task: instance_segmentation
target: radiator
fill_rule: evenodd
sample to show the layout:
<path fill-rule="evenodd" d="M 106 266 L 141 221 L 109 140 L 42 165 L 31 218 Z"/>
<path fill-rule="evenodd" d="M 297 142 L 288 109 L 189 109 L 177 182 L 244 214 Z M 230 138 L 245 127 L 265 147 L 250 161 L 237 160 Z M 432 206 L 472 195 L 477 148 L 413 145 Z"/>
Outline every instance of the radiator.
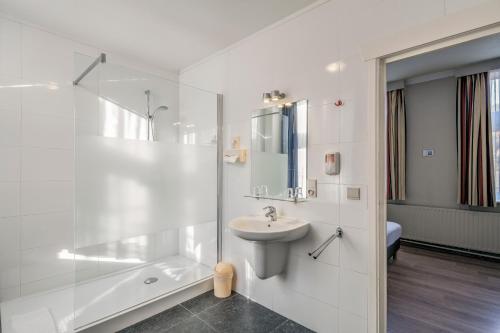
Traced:
<path fill-rule="evenodd" d="M 425 206 L 388 204 L 387 211 L 388 220 L 399 223 L 402 227 L 402 237 L 408 239 L 474 250 L 500 254 L 500 213 L 494 213 L 462 210 L 456 209 L 429 207 Z"/>

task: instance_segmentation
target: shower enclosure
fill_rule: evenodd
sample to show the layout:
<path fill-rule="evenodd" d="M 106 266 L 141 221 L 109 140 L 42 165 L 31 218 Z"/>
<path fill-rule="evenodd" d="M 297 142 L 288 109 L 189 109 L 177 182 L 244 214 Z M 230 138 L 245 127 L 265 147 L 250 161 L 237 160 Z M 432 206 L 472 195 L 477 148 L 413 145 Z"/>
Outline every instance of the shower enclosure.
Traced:
<path fill-rule="evenodd" d="M 219 97 L 215 94 L 102 61 L 102 56 L 98 64 L 75 85 L 76 139 L 75 148 L 76 174 L 75 259 L 76 285 L 74 298 L 75 328 L 82 328 L 210 277 L 217 261 L 218 167 L 218 115 L 220 111 Z M 88 64 L 88 59 L 77 57 L 77 63 Z"/>
<path fill-rule="evenodd" d="M 15 325 L 45 316 L 52 319 L 57 333 L 80 331 L 134 309 L 210 279 L 221 252 L 220 243 L 221 144 L 222 96 L 111 63 L 102 54 L 97 60 L 77 53 L 75 60 L 74 104 L 75 118 L 75 182 L 74 247 L 62 248 L 55 254 L 59 260 L 74 263 L 74 283 L 3 303 L 2 309 L 4 333 L 16 332 Z M 47 327 L 41 330 L 51 332 Z"/>

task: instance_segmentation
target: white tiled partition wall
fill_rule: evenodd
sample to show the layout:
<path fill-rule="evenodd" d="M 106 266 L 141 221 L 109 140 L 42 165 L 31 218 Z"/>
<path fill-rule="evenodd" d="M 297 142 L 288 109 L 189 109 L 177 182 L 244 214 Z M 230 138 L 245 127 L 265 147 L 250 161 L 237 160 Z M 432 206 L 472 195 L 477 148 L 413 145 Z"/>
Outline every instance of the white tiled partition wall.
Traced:
<path fill-rule="evenodd" d="M 230 147 L 231 136 L 241 136 L 241 146 L 250 147 L 250 117 L 252 110 L 261 107 L 262 92 L 279 89 L 295 100 L 309 99 L 309 125 L 308 178 L 318 179 L 318 198 L 299 204 L 259 201 L 242 197 L 250 191 L 250 162 L 243 165 L 224 165 L 224 214 L 223 259 L 234 264 L 236 271 L 236 290 L 264 305 L 316 331 L 348 333 L 366 332 L 368 314 L 369 238 L 368 231 L 369 141 L 367 123 L 368 66 L 362 58 L 361 47 L 405 30 L 419 26 L 480 4 L 485 1 L 465 0 L 340 0 L 324 2 L 258 33 L 182 71 L 180 81 L 224 94 L 224 148 Z M 228 231 L 227 224 L 233 218 L 254 213 L 262 214 L 262 208 L 269 204 L 276 206 L 281 214 L 300 217 L 311 221 L 312 230 L 306 238 L 292 245 L 286 273 L 266 280 L 258 280 L 252 269 L 252 249 L 249 243 L 235 237 Z M 306 254 L 333 232 L 338 224 L 344 229 L 344 238 L 333 242 L 316 262 Z M 324 152 L 341 152 L 341 172 L 339 176 L 328 176 L 323 173 Z M 351 201 L 346 198 L 346 187 L 358 187 L 361 191 L 361 201 Z M 345 104 L 339 108 L 333 104 L 339 98 Z"/>
<path fill-rule="evenodd" d="M 73 105 L 71 81 L 73 75 L 72 50 L 60 40 L 38 30 L 28 28 L 8 20 L 0 19 L 0 118 L 0 147 L 1 153 L 0 182 L 0 233 L 2 240 L 0 244 L 0 298 L 3 300 L 73 282 L 73 262 L 57 260 L 57 253 L 62 249 L 72 250 L 73 242 Z"/>
<path fill-rule="evenodd" d="M 76 280 L 72 256 L 74 249 L 74 119 L 74 89 L 71 83 L 75 77 L 74 53 L 83 53 L 95 58 L 101 51 L 28 25 L 0 16 L 0 302 L 18 297 L 71 284 Z M 155 257 L 163 256 L 167 252 L 178 253 L 178 230 L 174 229 L 171 233 L 155 234 Z M 177 75 L 130 61 L 122 57 L 111 55 L 113 61 L 177 81 Z M 125 247 L 126 239 L 120 244 L 108 244 L 109 249 Z M 108 272 L 120 267 L 107 267 Z M 169 248 L 160 247 L 168 242 Z M 173 108 L 178 108 L 175 100 Z"/>

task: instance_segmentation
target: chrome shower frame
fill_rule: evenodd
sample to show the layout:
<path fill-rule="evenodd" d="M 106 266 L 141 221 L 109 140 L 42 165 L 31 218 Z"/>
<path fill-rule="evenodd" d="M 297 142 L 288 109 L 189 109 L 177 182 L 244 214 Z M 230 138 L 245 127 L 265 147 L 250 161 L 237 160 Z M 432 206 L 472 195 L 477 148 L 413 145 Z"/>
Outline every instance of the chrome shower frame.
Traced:
<path fill-rule="evenodd" d="M 106 63 L 106 55 L 105 53 L 101 53 L 82 73 L 73 81 L 73 85 L 76 86 L 78 85 L 80 81 L 96 67 L 100 64 L 102 63 Z"/>
<path fill-rule="evenodd" d="M 222 251 L 223 221 L 222 217 L 223 215 L 223 94 L 217 94 L 217 262 L 222 261 Z"/>

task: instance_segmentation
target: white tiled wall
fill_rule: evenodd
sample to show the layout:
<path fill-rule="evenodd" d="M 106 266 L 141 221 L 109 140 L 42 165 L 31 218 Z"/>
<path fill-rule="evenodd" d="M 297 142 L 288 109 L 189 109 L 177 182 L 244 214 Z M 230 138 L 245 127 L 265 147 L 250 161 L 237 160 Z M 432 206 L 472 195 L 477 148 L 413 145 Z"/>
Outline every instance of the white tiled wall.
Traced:
<path fill-rule="evenodd" d="M 244 198 L 250 187 L 250 162 L 242 166 L 224 164 L 224 220 L 225 226 L 233 217 L 261 212 L 263 207 L 269 204 L 276 206 L 282 214 L 304 218 L 311 221 L 312 230 L 306 238 L 292 244 L 287 273 L 265 280 L 257 279 L 251 267 L 252 249 L 250 244 L 233 236 L 226 228 L 223 241 L 224 259 L 234 264 L 237 276 L 235 286 L 236 290 L 310 328 L 322 332 L 354 333 L 367 331 L 369 238 L 368 231 L 368 143 L 367 110 L 368 67 L 361 57 L 360 50 L 362 46 L 411 27 L 420 26 L 449 14 L 475 6 L 481 2 L 472 0 L 340 0 L 328 2 L 274 27 L 256 34 L 242 42 L 181 72 L 180 81 L 224 94 L 224 142 L 228 148 L 231 136 L 241 136 L 241 146 L 250 146 L 250 116 L 253 109 L 262 107 L 260 98 L 265 91 L 280 89 L 294 99 L 308 99 L 310 104 L 309 119 L 308 177 L 318 179 L 318 198 L 305 203 L 296 204 L 258 201 Z M 316 262 L 305 254 L 335 230 L 338 224 L 346 231 L 342 240 L 333 242 Z M 341 152 L 341 175 L 329 177 L 323 173 L 324 152 Z M 346 187 L 360 187 L 361 201 L 351 201 L 346 198 Z M 339 97 L 345 104 L 339 108 L 333 104 Z M 325 69 L 335 63 L 333 73 Z"/>
<path fill-rule="evenodd" d="M 72 43 L 48 34 L 5 19 L 0 19 L 0 125 L 0 153 L 2 157 L 0 171 L 0 234 L 7 239 L 3 240 L 0 263 L 1 280 L 0 299 L 4 300 L 73 281 L 71 260 L 58 260 L 57 253 L 64 248 L 72 251 L 73 243 L 73 101 L 71 82 L 73 74 L 73 53 L 75 49 Z"/>
<path fill-rule="evenodd" d="M 311 221 L 312 230 L 306 238 L 292 245 L 288 274 L 263 281 L 256 279 L 251 267 L 251 246 L 226 231 L 224 235 L 224 257 L 237 268 L 236 290 L 313 329 L 323 332 L 366 332 L 367 312 L 367 278 L 368 237 L 367 194 L 368 190 L 367 153 L 366 66 L 360 56 L 360 46 L 409 27 L 421 25 L 449 14 L 469 8 L 487 0 L 427 0 L 422 3 L 409 0 L 339 0 L 326 3 L 270 30 L 258 34 L 182 74 L 183 82 L 225 94 L 225 142 L 228 147 L 231 136 L 241 136 L 242 146 L 249 146 L 249 117 L 252 110 L 261 106 L 259 98 L 264 90 L 281 89 L 296 99 L 308 98 L 310 105 L 309 177 L 318 179 L 318 199 L 298 205 L 283 203 L 277 205 L 281 213 L 306 218 Z M 97 50 L 0 17 L 0 301 L 69 283 L 74 280 L 72 262 L 57 259 L 61 250 L 72 251 L 73 177 L 74 130 L 73 125 L 73 56 L 75 51 L 96 56 Z M 224 166 L 224 223 L 239 215 L 257 212 L 267 203 L 243 198 L 250 186 L 249 162 L 243 166 Z M 318 261 L 311 261 L 306 253 L 339 225 L 345 229 L 345 238 L 331 245 Z M 342 156 L 341 176 L 325 176 L 322 171 L 323 153 L 338 150 Z M 154 256 L 164 251 L 164 239 L 177 246 L 169 234 L 160 234 L 154 246 L 138 254 Z M 345 200 L 347 186 L 361 187 L 361 200 L 356 202 Z M 84 268 L 91 277 L 95 262 L 89 262 Z M 332 105 L 337 98 L 342 98 L 346 104 L 340 108 Z M 337 64 L 333 73 L 324 69 L 333 62 Z M 192 245 L 181 243 L 181 249 L 193 249 Z M 119 248 L 121 243 L 106 245 Z"/>
<path fill-rule="evenodd" d="M 73 221 L 74 197 L 74 89 L 71 83 L 75 76 L 74 61 L 75 52 L 87 54 L 93 58 L 98 54 L 97 50 L 5 18 L 0 15 L 0 301 L 61 286 L 76 281 L 73 260 L 66 255 L 74 253 L 74 225 Z M 114 255 L 121 254 L 131 254 L 146 260 L 158 258 L 165 255 L 178 253 L 178 229 L 162 231 L 150 236 L 148 248 L 127 246 L 128 239 L 108 245 L 98 255 L 103 257 L 106 250 Z M 127 267 L 127 265 L 102 265 L 95 270 L 97 262 L 88 261 L 85 265 L 80 264 L 78 278 L 89 277 Z M 131 62 L 115 56 L 120 63 L 174 79 L 175 75 Z M 177 104 L 170 106 L 176 110 Z"/>

